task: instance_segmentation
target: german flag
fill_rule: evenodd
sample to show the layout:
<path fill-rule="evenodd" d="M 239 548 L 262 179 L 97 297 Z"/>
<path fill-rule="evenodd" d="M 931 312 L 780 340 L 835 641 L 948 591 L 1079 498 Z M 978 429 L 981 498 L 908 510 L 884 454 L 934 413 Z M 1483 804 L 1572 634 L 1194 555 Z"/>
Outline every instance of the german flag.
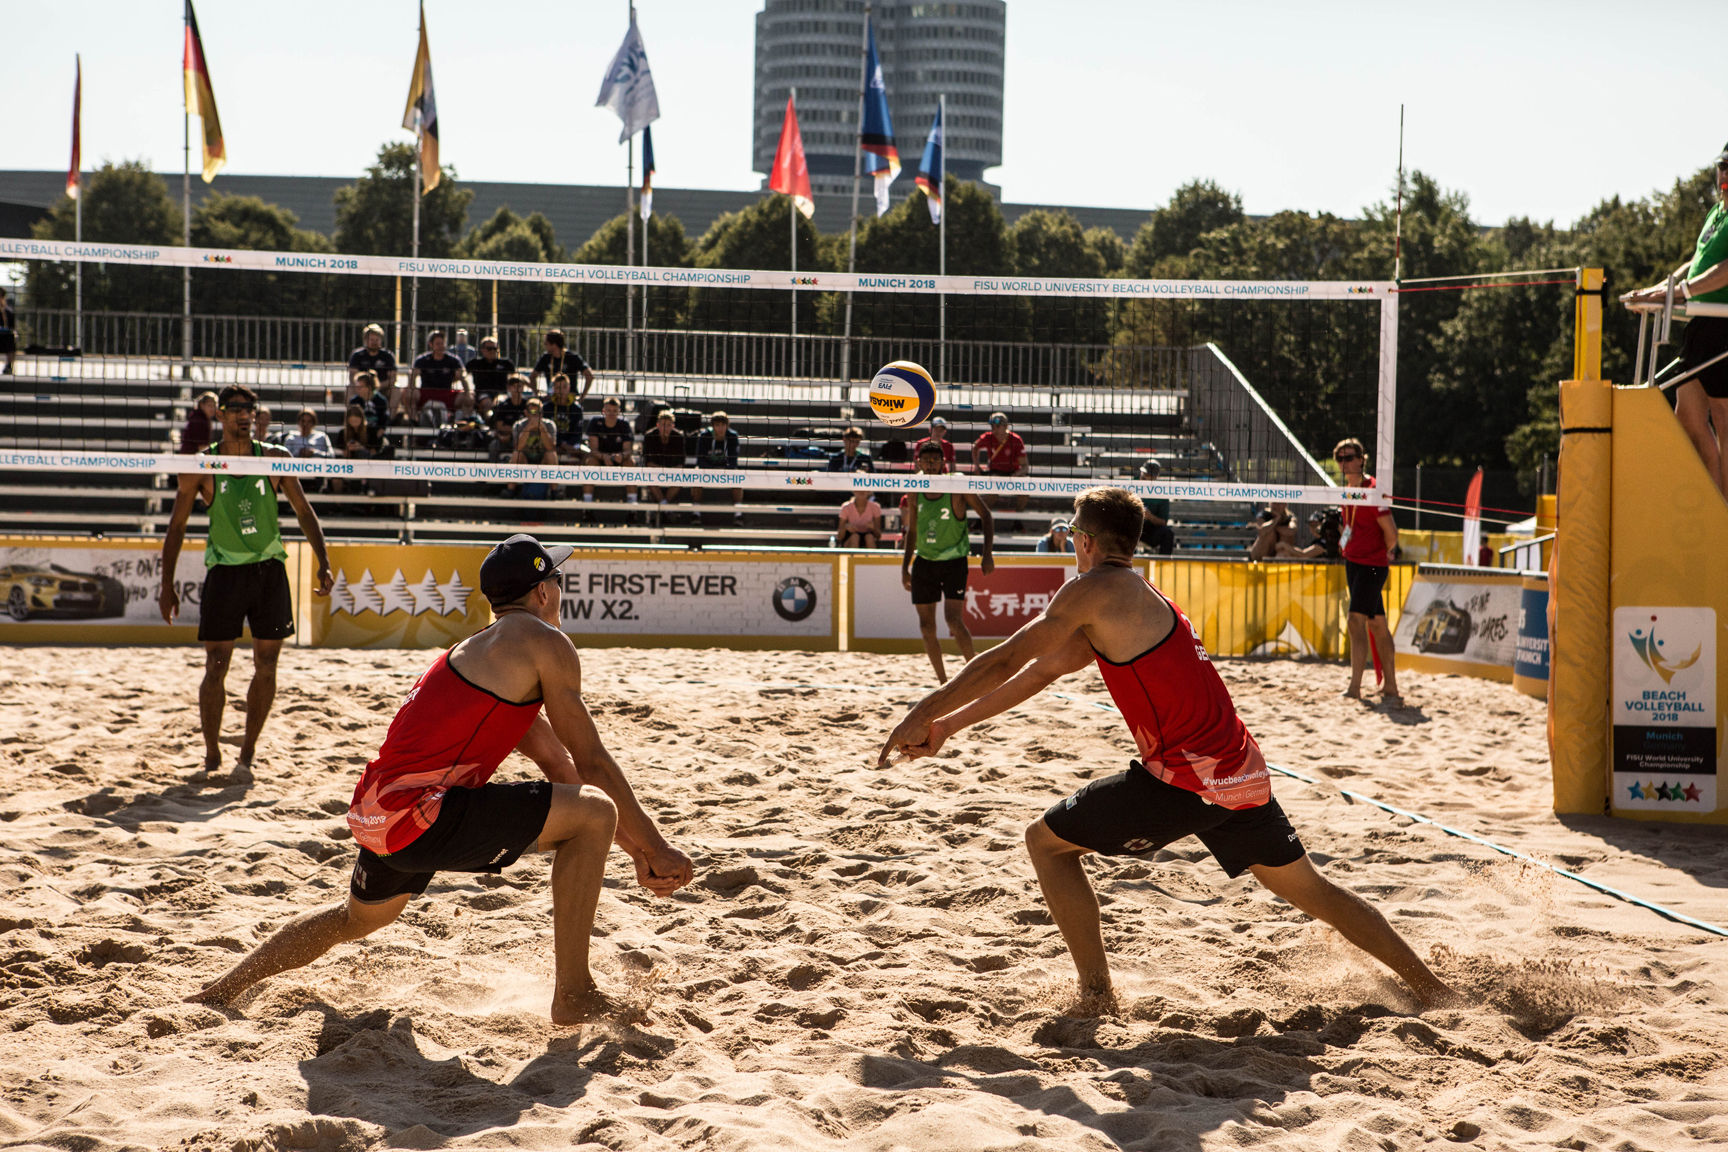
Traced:
<path fill-rule="evenodd" d="M 438 123 L 423 3 L 420 7 L 420 27 L 418 51 L 402 126 L 418 134 L 420 148 L 422 194 L 430 193 L 440 182 Z"/>
<path fill-rule="evenodd" d="M 208 68 L 191 0 L 185 0 L 185 39 L 183 64 L 186 114 L 200 117 L 202 128 L 202 179 L 209 184 L 226 162 L 225 146 Z"/>

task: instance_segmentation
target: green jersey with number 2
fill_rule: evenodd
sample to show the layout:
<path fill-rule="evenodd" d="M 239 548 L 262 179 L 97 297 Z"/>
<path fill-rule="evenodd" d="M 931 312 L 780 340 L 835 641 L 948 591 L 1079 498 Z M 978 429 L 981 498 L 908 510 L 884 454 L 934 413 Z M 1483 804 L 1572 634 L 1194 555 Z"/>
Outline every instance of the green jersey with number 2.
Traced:
<path fill-rule="evenodd" d="M 969 553 L 968 529 L 964 515 L 956 516 L 953 510 L 954 499 L 951 494 L 943 493 L 933 497 L 920 495 L 917 508 L 916 555 L 930 561 L 941 561 L 967 557 Z"/>

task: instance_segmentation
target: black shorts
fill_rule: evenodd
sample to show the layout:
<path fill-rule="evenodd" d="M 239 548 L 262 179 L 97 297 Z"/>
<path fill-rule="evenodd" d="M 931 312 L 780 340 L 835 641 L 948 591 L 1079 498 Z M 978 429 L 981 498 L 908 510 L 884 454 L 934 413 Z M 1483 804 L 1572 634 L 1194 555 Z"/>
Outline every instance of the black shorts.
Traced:
<path fill-rule="evenodd" d="M 0 329 L 0 354 L 15 354 L 16 348 L 16 337 L 13 329 Z"/>
<path fill-rule="evenodd" d="M 354 899 L 364 903 L 378 903 L 406 893 L 422 894 L 437 871 L 498 873 L 538 842 L 549 812 L 554 789 L 547 781 L 508 783 L 487 783 L 478 788 L 451 788 L 443 798 L 437 819 L 405 849 L 383 856 L 362 847 L 353 870 L 350 891 Z"/>
<path fill-rule="evenodd" d="M 945 598 L 949 600 L 965 600 L 968 575 L 968 557 L 959 557 L 947 560 L 930 560 L 915 555 L 911 568 L 912 604 L 933 604 Z"/>
<path fill-rule="evenodd" d="M 1361 614 L 1370 618 L 1386 615 L 1382 593 L 1388 577 L 1389 569 L 1384 566 L 1371 566 L 1345 560 L 1345 571 L 1349 597 L 1349 613 Z"/>
<path fill-rule="evenodd" d="M 216 565 L 208 570 L 200 597 L 199 641 L 212 642 L 234 641 L 241 637 L 243 624 L 249 625 L 254 639 L 280 640 L 294 634 L 293 610 L 289 583 L 284 563 L 276 558 L 246 565 Z"/>
<path fill-rule="evenodd" d="M 1146 855 L 1191 834 L 1198 837 L 1232 879 L 1253 865 L 1281 867 L 1299 860 L 1306 851 L 1276 799 L 1249 809 L 1231 809 L 1206 802 L 1197 794 L 1164 782 L 1134 761 L 1128 771 L 1096 780 L 1051 807 L 1043 817 L 1046 826 L 1061 839 L 1104 855 Z"/>
<path fill-rule="evenodd" d="M 1673 367 L 1658 375 L 1655 382 L 1660 385 L 1664 380 L 1684 373 L 1728 351 L 1728 317 L 1700 317 L 1686 322 L 1681 340 L 1681 354 L 1679 360 Z M 1707 396 L 1718 399 L 1728 398 L 1728 359 L 1724 359 L 1692 378 L 1701 384 Z"/>

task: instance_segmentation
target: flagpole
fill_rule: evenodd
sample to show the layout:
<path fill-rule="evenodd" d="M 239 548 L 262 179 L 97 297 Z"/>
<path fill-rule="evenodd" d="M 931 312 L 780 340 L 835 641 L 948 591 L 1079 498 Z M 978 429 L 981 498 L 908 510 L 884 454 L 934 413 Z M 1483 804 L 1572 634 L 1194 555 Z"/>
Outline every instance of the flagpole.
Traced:
<path fill-rule="evenodd" d="M 77 195 L 75 203 L 75 243 L 82 243 L 82 205 L 83 195 L 81 153 L 81 55 L 77 59 L 78 92 L 75 101 L 75 140 L 78 146 L 77 165 Z M 82 261 L 75 264 L 75 346 L 82 350 Z"/>
<path fill-rule="evenodd" d="M 862 172 L 862 127 L 866 88 L 868 83 L 867 64 L 870 19 L 873 5 L 866 3 L 864 7 L 864 18 L 860 54 L 860 83 L 856 122 L 858 138 L 855 142 L 855 167 L 852 191 L 848 262 L 848 274 L 854 274 L 857 236 L 858 204 Z M 848 289 L 846 300 L 842 351 L 841 379 L 850 382 L 850 341 L 853 311 L 853 293 Z"/>
<path fill-rule="evenodd" d="M 789 351 L 790 377 L 796 375 L 797 292 L 795 285 L 791 292 L 790 336 Z M 795 196 L 788 196 L 790 240 L 790 269 L 794 274 L 797 269 L 796 257 L 797 233 L 797 208 Z M 790 92 L 790 99 L 794 117 L 796 114 L 796 87 L 791 87 Z"/>
<path fill-rule="evenodd" d="M 634 133 L 627 140 L 627 168 L 626 197 L 627 247 L 626 260 L 627 266 L 634 266 L 634 228 L 632 219 L 635 214 L 634 185 Z M 635 392 L 634 368 L 635 364 L 633 334 L 634 286 L 626 279 L 626 339 L 625 343 L 627 391 Z M 636 19 L 634 0 L 630 0 L 628 7 L 629 24 L 633 29 Z"/>
<path fill-rule="evenodd" d="M 938 188 L 940 199 L 939 234 L 939 276 L 946 277 L 946 233 L 948 192 L 946 186 L 946 95 L 942 92 L 939 96 L 938 114 L 942 133 L 939 152 Z M 946 361 L 946 292 L 939 294 L 939 379 L 947 382 Z"/>
<path fill-rule="evenodd" d="M 1397 208 L 1395 228 L 1395 250 L 1394 279 L 1395 283 L 1401 280 L 1401 231 L 1402 199 L 1404 188 L 1403 146 L 1404 142 L 1404 105 L 1400 104 L 1400 120 L 1398 162 Z"/>
<path fill-rule="evenodd" d="M 190 111 L 187 107 L 183 113 L 183 246 L 190 248 Z M 190 381 L 191 377 L 191 296 L 190 265 L 183 269 L 182 379 Z M 185 7 L 184 22 L 188 35 L 191 27 L 191 9 L 189 4 Z"/>

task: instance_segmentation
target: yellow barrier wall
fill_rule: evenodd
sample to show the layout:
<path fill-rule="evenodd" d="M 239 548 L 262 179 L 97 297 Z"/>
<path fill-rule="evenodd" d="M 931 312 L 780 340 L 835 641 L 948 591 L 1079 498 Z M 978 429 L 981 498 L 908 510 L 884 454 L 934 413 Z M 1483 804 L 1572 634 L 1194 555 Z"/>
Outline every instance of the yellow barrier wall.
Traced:
<path fill-rule="evenodd" d="M 1610 749 L 1612 815 L 1633 819 L 1728 824 L 1728 798 L 1717 785 L 1722 764 L 1728 656 L 1728 508 L 1659 391 L 1640 388 L 1613 391 L 1611 554 L 1608 633 L 1609 707 L 1597 740 Z M 1647 731 L 1665 745 L 1683 741 L 1704 752 L 1706 770 L 1666 773 L 1661 765 L 1674 757 L 1659 754 L 1652 769 L 1638 770 Z M 1644 659 L 1637 640 L 1647 640 Z M 1666 706 L 1667 715 L 1649 709 Z"/>
<path fill-rule="evenodd" d="M 1398 535 L 1400 550 L 1400 562 L 1463 565 L 1462 533 L 1400 528 Z M 1499 549 L 1525 537 L 1517 537 L 1504 533 L 1484 533 L 1482 540 L 1498 554 Z"/>
<path fill-rule="evenodd" d="M 1346 623 L 1348 597 L 1343 565 L 1276 562 L 1253 564 L 1185 560 L 1152 561 L 1152 580 L 1181 607 L 1201 633 L 1202 642 L 1211 653 L 1223 656 L 1314 656 L 1338 659 L 1349 656 Z M 1392 565 L 1384 593 L 1389 626 L 1396 629 L 1401 607 L 1415 574 L 1414 565 Z"/>
<path fill-rule="evenodd" d="M 479 592 L 479 566 L 488 550 L 481 546 L 333 544 L 327 549 L 337 584 L 327 598 L 310 594 L 316 572 L 309 573 L 298 590 L 297 600 L 310 614 L 310 644 L 322 647 L 361 648 L 419 648 L 448 647 L 490 623 L 490 608 Z"/>

